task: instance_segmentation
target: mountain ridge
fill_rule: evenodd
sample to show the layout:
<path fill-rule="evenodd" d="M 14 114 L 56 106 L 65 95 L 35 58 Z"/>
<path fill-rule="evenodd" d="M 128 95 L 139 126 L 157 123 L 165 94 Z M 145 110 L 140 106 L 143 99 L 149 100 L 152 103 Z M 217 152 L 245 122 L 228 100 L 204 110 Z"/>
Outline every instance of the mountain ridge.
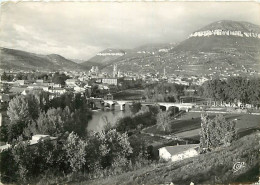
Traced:
<path fill-rule="evenodd" d="M 181 42 L 165 53 L 158 53 L 155 55 L 145 55 L 142 57 L 131 57 L 115 62 L 121 71 L 136 71 L 137 73 L 146 72 L 157 72 L 155 71 L 163 72 L 164 68 L 168 74 L 202 75 L 227 73 L 224 75 L 236 75 L 239 73 L 243 73 L 247 76 L 246 72 L 240 72 L 243 71 L 247 71 L 250 73 L 256 71 L 255 73 L 260 72 L 260 68 L 259 64 L 260 58 L 260 39 L 255 37 L 245 37 L 230 35 L 211 35 L 213 36 L 190 37 Z M 237 30 L 238 25 L 243 28 L 241 25 L 246 24 L 244 27 L 249 28 L 253 27 L 258 28 L 259 26 L 247 22 L 231 21 L 217 21 L 197 30 L 206 30 L 210 27 L 215 28 L 221 28 L 220 24 L 227 25 L 231 28 L 234 27 L 230 30 L 243 31 L 247 31 L 249 29 Z M 110 65 L 103 69 L 111 72 L 113 66 Z M 240 67 L 244 65 L 244 69 Z"/>
<path fill-rule="evenodd" d="M 9 70 L 13 69 L 18 70 L 39 70 L 48 71 L 69 70 L 82 71 L 84 67 L 70 60 L 69 60 L 62 56 L 57 54 L 51 54 L 47 55 L 37 54 L 20 50 L 1 47 L 0 50 L 0 58 L 1 62 L 0 65 L 2 70 Z"/>

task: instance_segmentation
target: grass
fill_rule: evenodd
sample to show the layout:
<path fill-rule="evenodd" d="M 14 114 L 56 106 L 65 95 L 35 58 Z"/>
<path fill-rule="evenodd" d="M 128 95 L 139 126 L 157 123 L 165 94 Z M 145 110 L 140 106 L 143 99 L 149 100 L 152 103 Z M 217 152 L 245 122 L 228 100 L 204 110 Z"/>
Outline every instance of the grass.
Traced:
<path fill-rule="evenodd" d="M 131 184 L 164 184 L 173 182 L 175 184 L 190 184 L 190 182 L 197 184 L 222 184 L 243 182 L 244 183 L 250 183 L 258 181 L 259 170 L 258 165 L 259 165 L 258 154 L 260 148 L 259 139 L 259 132 L 241 138 L 237 141 L 233 142 L 231 146 L 224 148 L 220 148 L 213 152 L 199 155 L 199 156 L 172 163 L 153 164 L 142 168 L 138 170 L 125 173 L 116 176 L 93 180 L 91 181 L 85 181 L 78 184 L 81 184 Z M 233 167 L 236 162 L 244 162 L 245 166 L 237 171 L 233 171 Z"/>
<path fill-rule="evenodd" d="M 171 123 L 171 128 L 172 126 L 170 133 L 185 138 L 189 138 L 198 139 L 198 137 L 200 129 L 201 119 L 200 120 L 201 113 L 193 112 L 190 112 L 183 114 L 181 118 L 177 120 L 173 120 Z M 236 128 L 240 137 L 241 137 L 250 133 L 256 130 L 260 129 L 259 124 L 260 120 L 260 116 L 258 115 L 242 114 L 224 114 L 224 117 L 228 120 L 236 120 Z M 156 124 L 155 126 L 145 129 L 145 132 L 148 133 L 165 135 L 166 134 L 157 129 Z M 211 119 L 218 114 L 213 113 L 210 113 L 209 115 Z"/>

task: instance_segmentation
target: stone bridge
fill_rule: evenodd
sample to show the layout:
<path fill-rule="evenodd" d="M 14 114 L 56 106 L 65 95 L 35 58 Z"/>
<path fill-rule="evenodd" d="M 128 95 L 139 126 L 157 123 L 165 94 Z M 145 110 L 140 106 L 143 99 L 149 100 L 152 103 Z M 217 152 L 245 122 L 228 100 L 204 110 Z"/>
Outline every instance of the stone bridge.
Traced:
<path fill-rule="evenodd" d="M 185 110 L 187 111 L 195 106 L 195 104 L 193 103 L 178 103 L 162 102 L 140 102 L 141 104 L 146 106 L 157 105 L 162 106 L 166 108 L 166 112 L 170 107 L 177 107 L 181 110 Z M 118 100 L 103 100 L 104 104 L 105 105 L 109 105 L 111 107 L 115 106 L 115 104 L 118 104 L 120 106 L 120 110 L 125 110 L 125 105 L 128 104 L 132 104 L 133 102 L 134 101 Z"/>
<path fill-rule="evenodd" d="M 111 107 L 115 106 L 115 104 L 118 104 L 120 106 L 120 110 L 123 110 L 121 111 L 125 110 L 125 105 L 128 104 L 132 104 L 133 102 L 132 101 L 118 100 L 103 100 L 105 106 L 108 105 Z"/>
<path fill-rule="evenodd" d="M 178 107 L 180 111 L 181 110 L 184 110 L 189 111 L 187 110 L 192 108 L 197 104 L 191 103 L 179 103 L 163 102 L 142 102 L 142 105 L 148 105 L 146 106 L 153 105 L 158 105 L 166 108 L 166 112 L 170 107 Z"/>

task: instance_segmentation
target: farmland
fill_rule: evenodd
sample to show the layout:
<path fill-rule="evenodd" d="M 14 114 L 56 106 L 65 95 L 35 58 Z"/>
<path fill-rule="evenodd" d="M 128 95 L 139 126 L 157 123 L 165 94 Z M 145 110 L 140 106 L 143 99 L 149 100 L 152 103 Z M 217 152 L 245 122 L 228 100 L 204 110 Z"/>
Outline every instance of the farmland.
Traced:
<path fill-rule="evenodd" d="M 189 112 L 182 115 L 181 118 L 172 121 L 171 124 L 171 129 L 170 133 L 183 138 L 188 138 L 199 139 L 199 135 L 201 119 L 200 120 L 201 113 L 195 112 Z M 260 129 L 259 124 L 260 120 L 260 116 L 259 115 L 239 114 L 227 114 L 229 113 L 223 115 L 228 120 L 232 120 L 236 121 L 236 127 L 238 134 L 240 137 L 250 133 L 251 132 L 255 130 Z M 163 134 L 162 132 L 158 130 L 156 126 L 154 126 L 145 130 L 146 133 L 159 134 Z M 209 113 L 210 118 L 212 118 L 216 115 L 218 114 L 214 113 Z"/>

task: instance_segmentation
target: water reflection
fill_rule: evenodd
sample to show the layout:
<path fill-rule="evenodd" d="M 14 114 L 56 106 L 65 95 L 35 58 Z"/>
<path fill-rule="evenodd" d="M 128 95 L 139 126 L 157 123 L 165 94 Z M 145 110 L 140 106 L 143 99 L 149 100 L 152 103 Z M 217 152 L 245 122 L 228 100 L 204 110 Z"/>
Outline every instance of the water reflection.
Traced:
<path fill-rule="evenodd" d="M 119 105 L 115 105 L 115 109 L 113 110 L 107 109 L 103 110 L 93 111 L 92 120 L 89 121 L 88 126 L 88 131 L 100 131 L 103 129 L 107 122 L 108 121 L 113 126 L 114 126 L 117 120 L 122 117 L 126 114 L 125 111 L 120 111 L 120 109 Z M 128 105 L 127 107 L 126 105 L 126 112 L 129 108 Z M 107 118 L 107 121 L 106 120 Z"/>

